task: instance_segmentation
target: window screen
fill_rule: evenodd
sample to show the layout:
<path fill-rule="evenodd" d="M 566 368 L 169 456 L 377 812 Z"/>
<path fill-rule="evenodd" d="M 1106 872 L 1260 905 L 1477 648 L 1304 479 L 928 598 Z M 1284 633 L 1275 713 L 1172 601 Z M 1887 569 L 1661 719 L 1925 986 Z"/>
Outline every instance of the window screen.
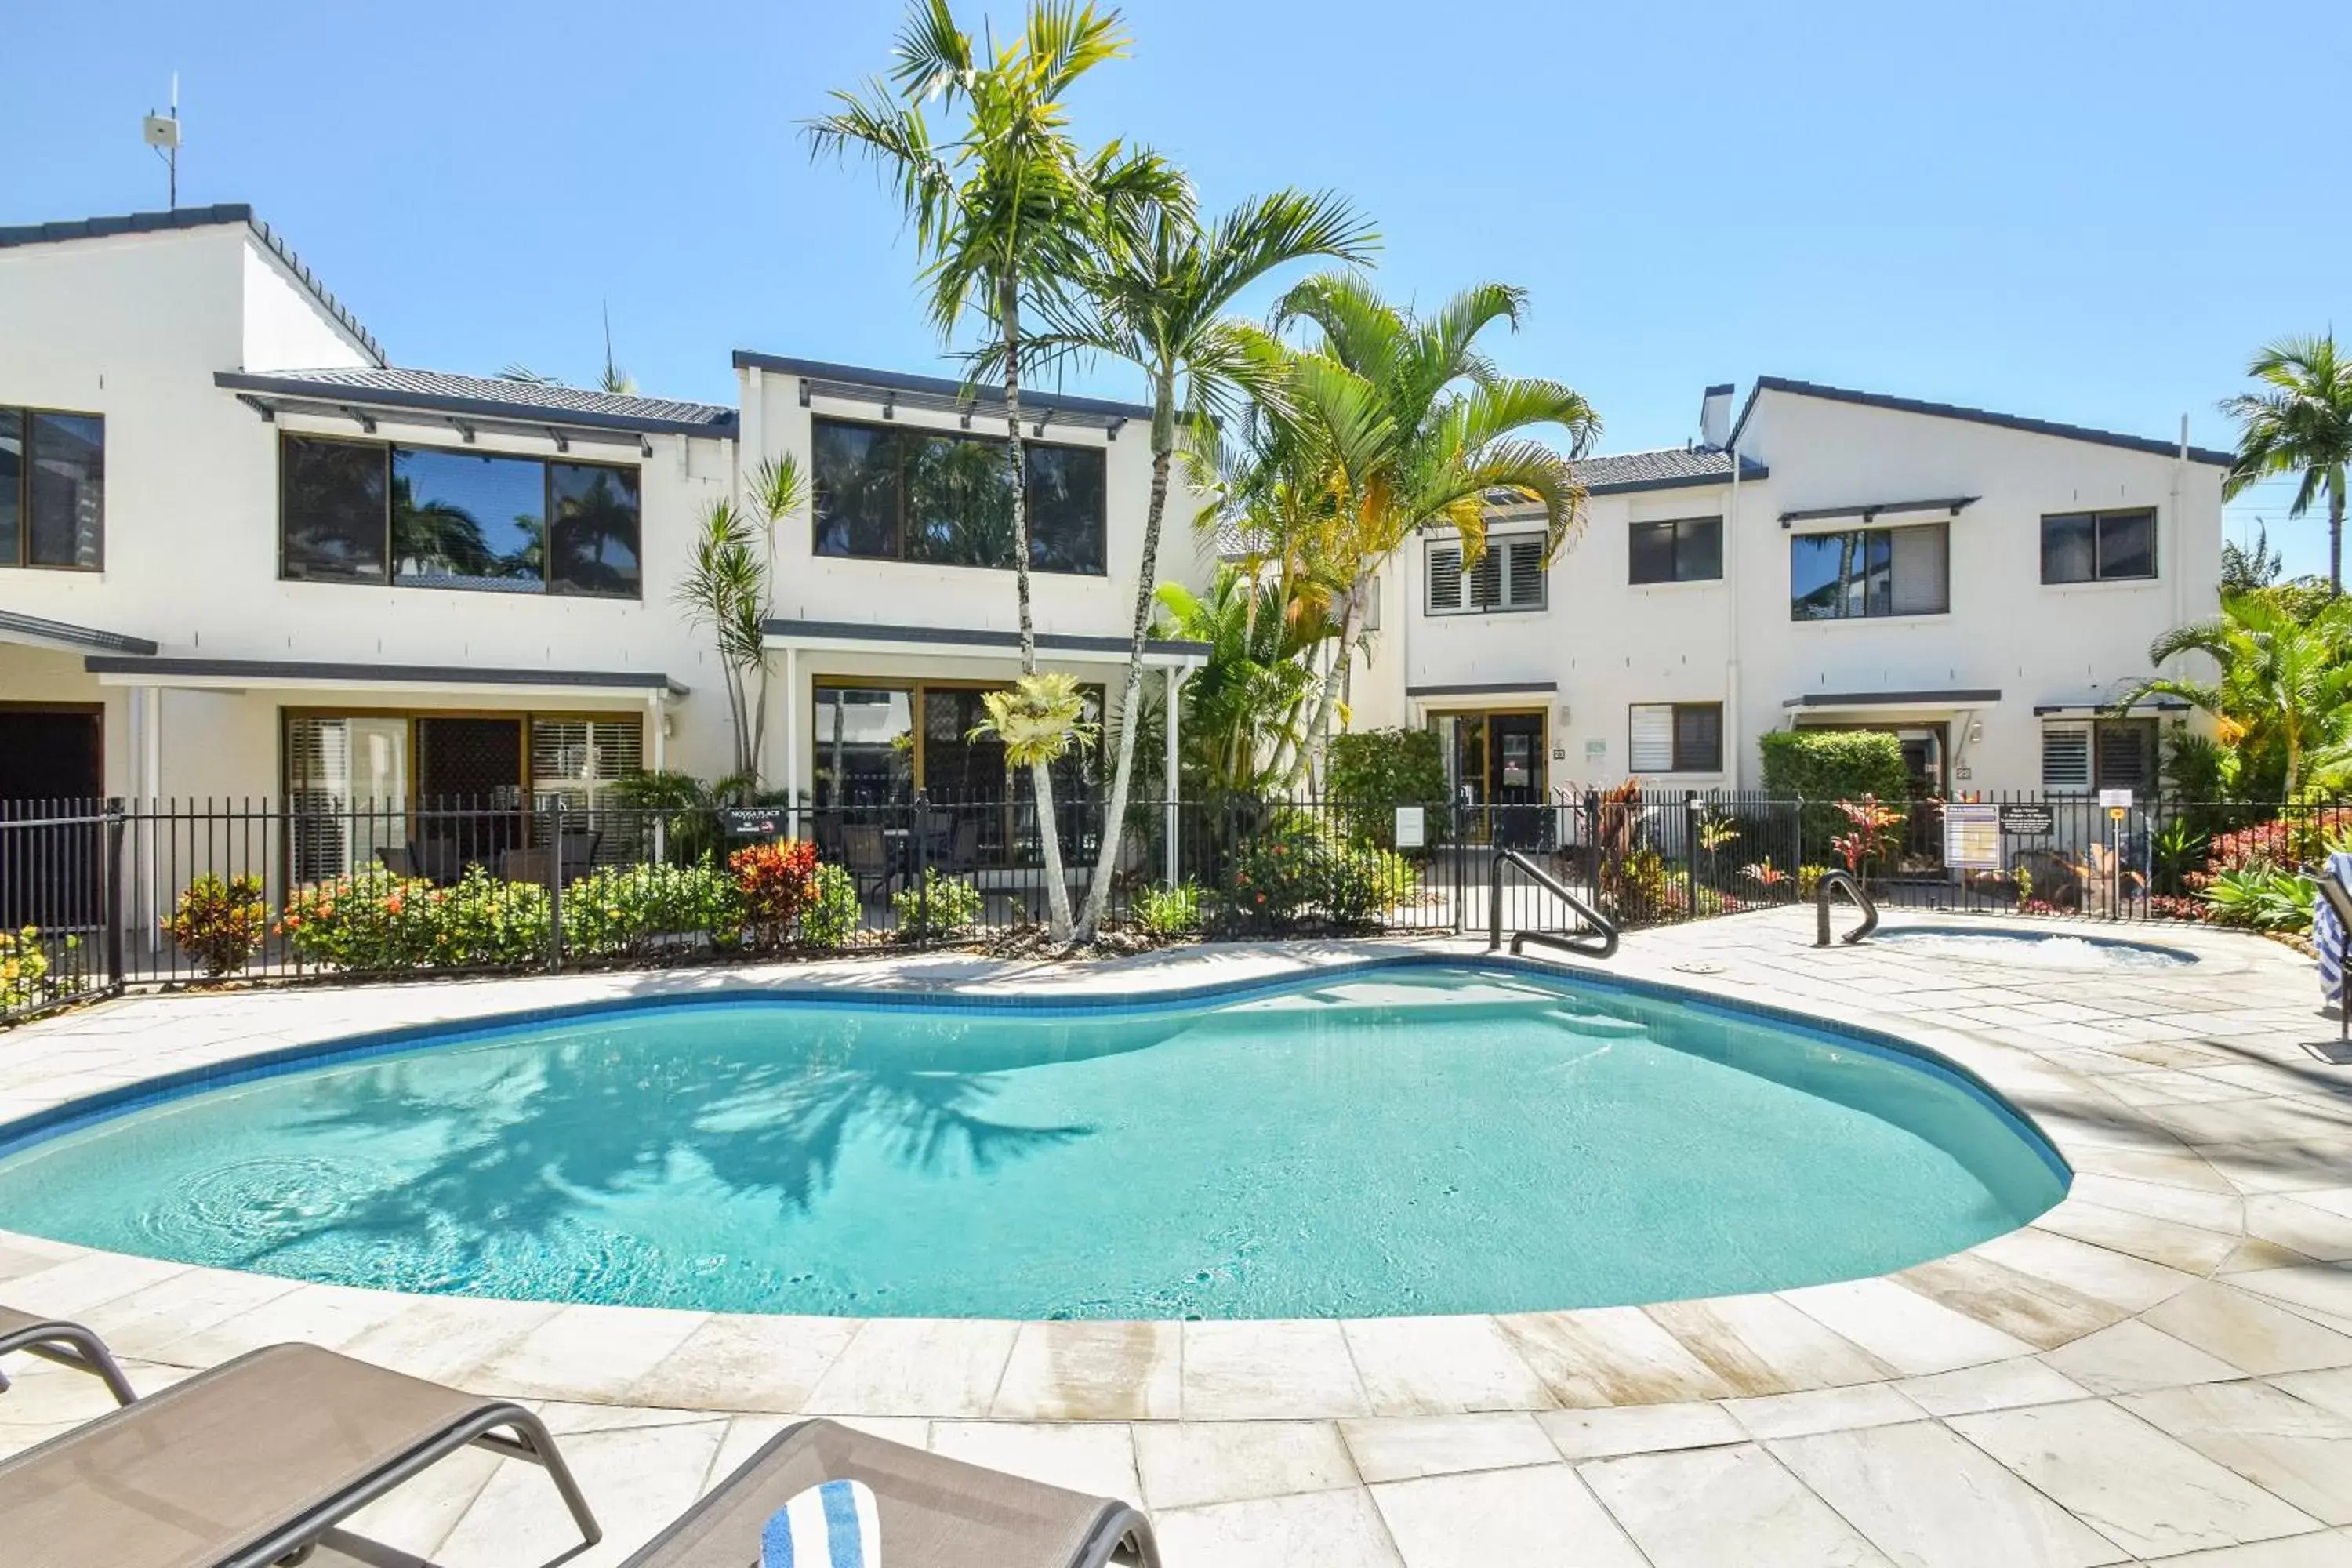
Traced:
<path fill-rule="evenodd" d="M 2089 725 L 2053 725 L 2045 726 L 2042 736 L 2042 787 L 2049 791 L 2087 791 L 2091 786 L 2091 733 Z"/>

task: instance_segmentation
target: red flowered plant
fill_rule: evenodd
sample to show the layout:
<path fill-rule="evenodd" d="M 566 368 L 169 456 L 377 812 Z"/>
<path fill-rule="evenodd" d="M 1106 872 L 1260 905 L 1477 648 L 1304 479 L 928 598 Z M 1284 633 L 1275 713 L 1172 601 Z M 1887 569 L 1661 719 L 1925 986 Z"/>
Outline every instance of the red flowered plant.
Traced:
<path fill-rule="evenodd" d="M 1850 871 L 1859 877 L 1866 862 L 1886 858 L 1894 851 L 1897 830 L 1908 820 L 1906 812 L 1880 803 L 1874 795 L 1865 795 L 1858 800 L 1841 800 L 1836 805 L 1849 824 L 1849 831 L 1832 838 L 1831 847 Z"/>
<path fill-rule="evenodd" d="M 741 896 L 748 937 L 753 946 L 764 949 L 782 948 L 791 938 L 794 924 L 817 898 L 817 852 L 814 844 L 800 839 L 751 845 L 731 854 L 728 862 Z"/>

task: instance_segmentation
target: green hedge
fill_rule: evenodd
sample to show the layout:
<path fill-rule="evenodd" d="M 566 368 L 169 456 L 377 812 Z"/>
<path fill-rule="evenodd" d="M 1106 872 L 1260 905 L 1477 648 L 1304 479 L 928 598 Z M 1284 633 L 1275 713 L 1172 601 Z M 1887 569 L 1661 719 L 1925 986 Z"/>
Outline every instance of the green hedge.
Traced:
<path fill-rule="evenodd" d="M 1831 840 L 1848 826 L 1834 803 L 1870 795 L 1887 805 L 1903 805 L 1910 799 L 1910 780 L 1898 737 L 1885 731 L 1799 730 L 1767 732 L 1759 738 L 1766 794 L 1775 798 L 1805 800 L 1801 831 L 1803 862 L 1829 864 Z"/>
<path fill-rule="evenodd" d="M 1341 733 L 1331 738 L 1327 763 L 1327 795 L 1339 806 L 1348 834 L 1385 849 L 1393 847 L 1395 806 L 1417 804 L 1442 809 L 1447 799 L 1445 765 L 1438 734 L 1432 730 L 1391 728 Z"/>

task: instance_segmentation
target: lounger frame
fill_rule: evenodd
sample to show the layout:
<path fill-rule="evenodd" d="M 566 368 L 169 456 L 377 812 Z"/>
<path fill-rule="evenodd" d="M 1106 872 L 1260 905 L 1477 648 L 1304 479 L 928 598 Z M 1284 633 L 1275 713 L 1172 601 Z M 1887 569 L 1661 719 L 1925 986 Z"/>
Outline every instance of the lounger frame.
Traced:
<path fill-rule="evenodd" d="M 94 1375 L 102 1381 L 120 1405 L 130 1405 L 139 1397 L 100 1336 L 80 1324 L 64 1320 L 43 1320 L 0 1333 L 0 1355 L 19 1351 L 48 1362 Z M 0 1393 L 8 1388 L 8 1379 L 0 1372 Z"/>

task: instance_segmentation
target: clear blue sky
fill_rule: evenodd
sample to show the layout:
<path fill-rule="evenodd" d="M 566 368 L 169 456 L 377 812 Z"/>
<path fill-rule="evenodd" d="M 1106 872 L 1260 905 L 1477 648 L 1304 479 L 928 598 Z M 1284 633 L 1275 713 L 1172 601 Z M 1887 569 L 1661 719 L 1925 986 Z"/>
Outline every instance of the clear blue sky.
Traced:
<path fill-rule="evenodd" d="M 1576 5 L 1549 0 L 1132 0 L 1133 58 L 1104 68 L 1077 101 L 1082 134 L 1150 142 L 1188 166 L 1211 205 L 1283 183 L 1343 190 L 1381 223 L 1384 287 L 1428 301 L 1479 278 L 1528 286 L 1533 315 L 1504 363 L 1574 383 L 1601 408 L 1611 450 L 1681 443 L 1707 382 L 1779 374 L 2169 437 L 2184 410 L 2200 444 L 2230 444 L 2215 401 L 2239 388 L 2248 352 L 2273 334 L 2327 329 L 2347 301 L 2352 244 L 2341 116 L 2326 88 L 2352 60 L 2352 8 L 2341 1 L 1996 0 L 1954 8 L 1867 3 Z M 135 3 L 17 6 L 5 26 L 8 85 L 0 111 L 0 225 L 161 207 L 163 171 L 138 140 L 138 118 L 183 76 L 183 202 L 249 201 L 381 337 L 396 363 L 488 374 L 514 360 L 576 381 L 601 364 L 600 301 L 609 300 L 619 360 L 650 393 L 731 400 L 734 347 L 916 369 L 939 352 L 914 303 L 910 247 L 869 174 L 809 160 L 799 125 L 838 87 L 883 68 L 900 13 L 886 0 L 677 5 L 419 0 L 400 8 Z M 2321 563 L 2323 526 L 2284 524 L 2285 494 L 2269 490 L 2231 508 L 2233 533 L 2268 514 L 2295 571 Z M 1104 365 L 1071 384 L 1132 396 L 1133 374 Z"/>

